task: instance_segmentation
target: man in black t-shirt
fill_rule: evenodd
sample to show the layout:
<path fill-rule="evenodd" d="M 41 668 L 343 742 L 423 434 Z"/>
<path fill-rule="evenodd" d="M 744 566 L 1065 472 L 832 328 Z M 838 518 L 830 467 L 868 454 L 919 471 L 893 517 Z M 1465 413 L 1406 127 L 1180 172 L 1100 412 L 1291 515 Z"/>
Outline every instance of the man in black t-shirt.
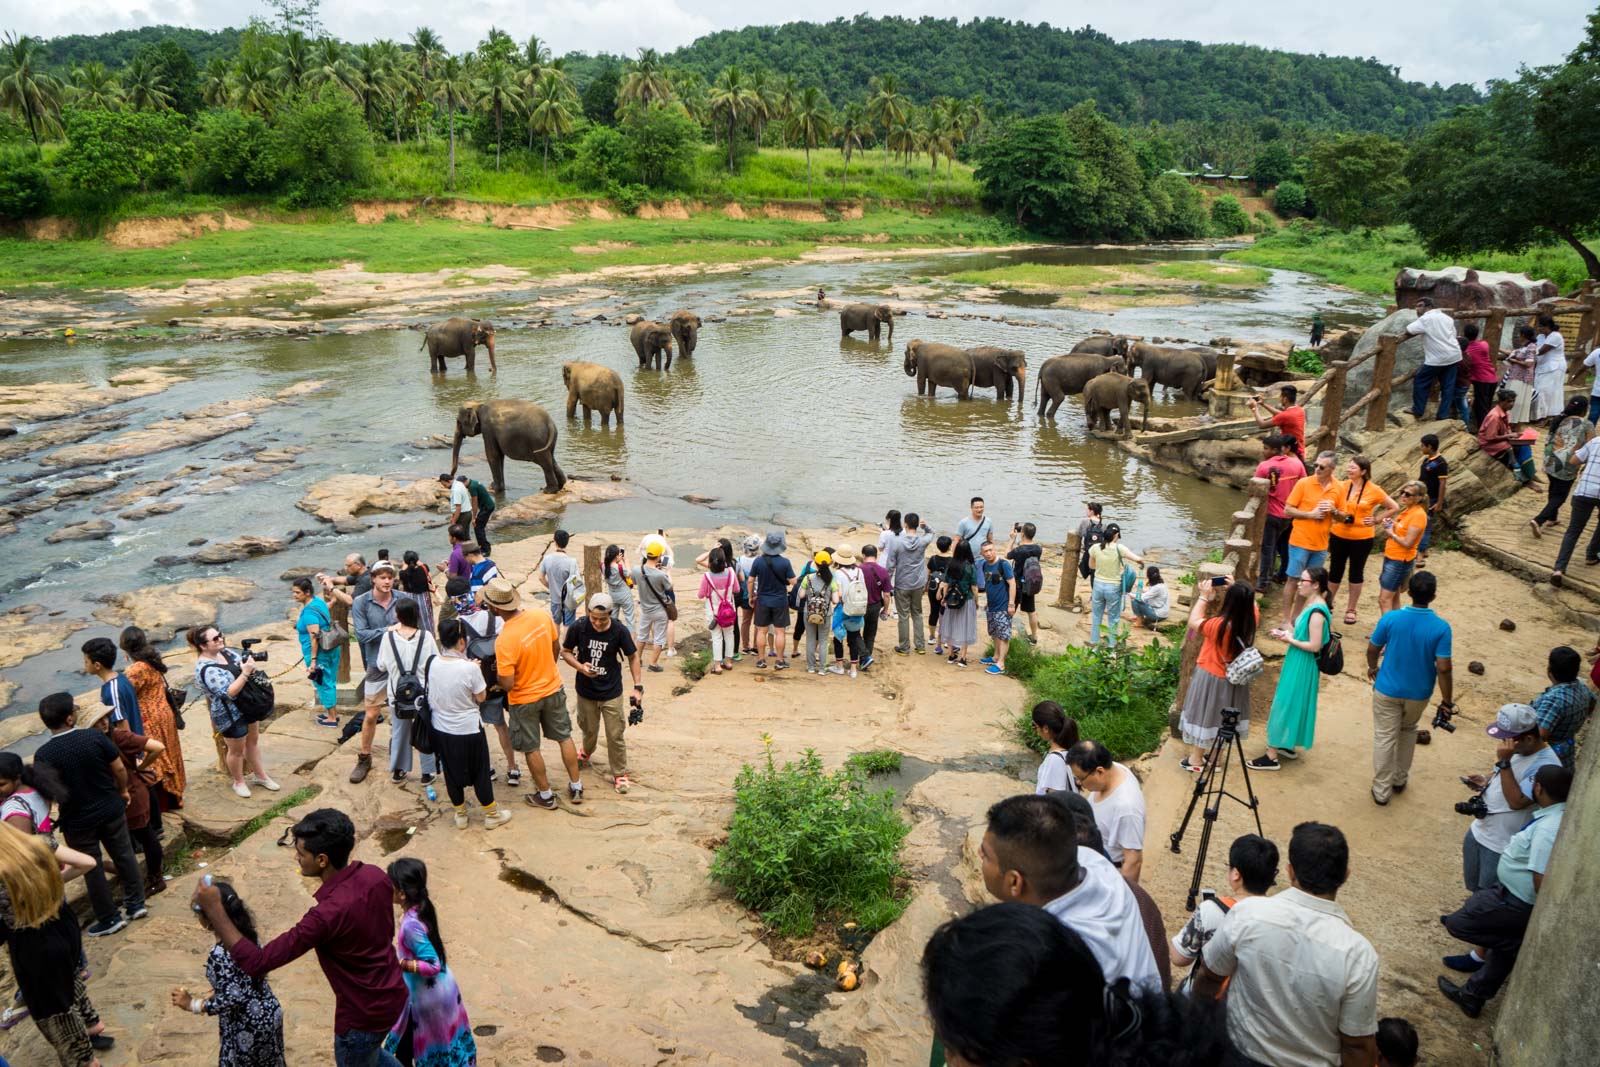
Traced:
<path fill-rule="evenodd" d="M 1439 453 L 1439 438 L 1430 432 L 1421 438 L 1420 445 L 1423 458 L 1418 476 L 1428 492 L 1428 525 L 1418 545 L 1417 566 L 1425 564 L 1434 528 L 1446 510 L 1446 490 L 1449 471 L 1448 461 Z"/>
<path fill-rule="evenodd" d="M 576 671 L 577 717 L 582 740 L 578 755 L 580 766 L 588 765 L 598 742 L 599 724 L 604 720 L 610 772 L 617 792 L 627 793 L 631 784 L 627 774 L 625 730 L 627 724 L 623 702 L 622 660 L 627 659 L 634 685 L 628 704 L 642 709 L 643 691 L 641 663 L 636 643 L 627 629 L 612 622 L 613 601 L 609 594 L 597 593 L 588 598 L 586 615 L 568 626 L 562 644 L 562 659 Z"/>
<path fill-rule="evenodd" d="M 36 753 L 35 760 L 51 765 L 65 786 L 66 796 L 60 801 L 59 822 L 66 845 L 94 857 L 95 866 L 83 876 L 96 921 L 84 931 L 95 938 L 122 930 L 130 919 L 142 919 L 149 913 L 144 902 L 144 881 L 133 850 L 126 818 L 129 779 L 120 751 L 107 734 L 95 729 L 76 729 L 76 711 L 70 694 L 58 691 L 41 699 L 38 713 L 53 736 Z M 113 860 L 123 890 L 126 915 L 117 908 L 100 862 L 102 843 Z M 160 878 L 160 871 L 151 871 L 151 877 Z"/>
<path fill-rule="evenodd" d="M 1039 638 L 1039 626 L 1036 615 L 1035 595 L 1029 591 L 1028 583 L 1025 579 L 1025 561 L 1031 558 L 1042 562 L 1042 548 L 1033 542 L 1037 532 L 1035 524 L 1028 522 L 1014 525 L 1006 558 L 1012 563 L 1015 580 L 1015 608 L 1026 615 L 1030 641 L 1037 645 Z"/>

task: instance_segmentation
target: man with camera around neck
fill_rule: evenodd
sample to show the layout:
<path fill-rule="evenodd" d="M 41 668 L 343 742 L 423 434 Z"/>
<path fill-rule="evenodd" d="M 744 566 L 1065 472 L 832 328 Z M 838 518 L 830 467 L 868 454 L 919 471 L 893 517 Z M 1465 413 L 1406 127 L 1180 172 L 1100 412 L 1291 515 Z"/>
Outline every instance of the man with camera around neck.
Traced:
<path fill-rule="evenodd" d="M 1533 784 L 1540 767 L 1561 765 L 1560 757 L 1541 737 L 1536 710 L 1528 704 L 1512 703 L 1501 707 L 1496 719 L 1485 731 L 1496 740 L 1495 763 L 1489 775 L 1469 775 L 1462 779 L 1479 793 L 1456 806 L 1457 813 L 1474 816 L 1463 842 L 1463 871 L 1465 887 L 1469 893 L 1493 887 L 1497 882 L 1497 869 L 1501 856 L 1512 837 L 1531 820 L 1535 806 Z"/>
<path fill-rule="evenodd" d="M 385 558 L 370 568 L 372 588 L 354 597 L 350 613 L 351 627 L 362 650 L 363 660 L 367 667 L 363 688 L 365 718 L 362 723 L 360 750 L 348 780 L 356 785 L 364 781 L 370 771 L 373 742 L 378 719 L 388 702 L 388 677 L 386 671 L 376 665 L 384 634 L 396 624 L 395 608 L 401 599 L 414 600 L 413 595 L 394 589 L 397 573 L 393 564 Z"/>

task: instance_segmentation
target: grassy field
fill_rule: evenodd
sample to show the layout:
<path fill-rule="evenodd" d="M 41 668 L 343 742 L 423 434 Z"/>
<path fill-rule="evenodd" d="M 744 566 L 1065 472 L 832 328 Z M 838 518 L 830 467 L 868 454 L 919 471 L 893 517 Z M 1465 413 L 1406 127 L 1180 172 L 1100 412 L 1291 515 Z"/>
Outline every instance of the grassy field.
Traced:
<path fill-rule="evenodd" d="M 1252 246 L 1225 254 L 1227 260 L 1307 273 L 1359 291 L 1380 295 L 1392 295 L 1395 275 L 1401 267 L 1434 269 L 1454 264 L 1470 265 L 1481 270 L 1523 272 L 1536 279 L 1548 277 L 1565 293 L 1576 287 L 1587 274 L 1581 261 L 1567 245 L 1540 246 L 1517 255 L 1494 253 L 1455 258 L 1428 256 L 1409 227 L 1399 226 L 1346 233 L 1305 224 L 1296 224 L 1258 238 Z"/>
<path fill-rule="evenodd" d="M 1197 285 L 1205 289 L 1232 289 L 1256 287 L 1265 283 L 1269 275 L 1265 269 L 1208 261 L 1175 261 L 1147 264 L 1099 265 L 1015 264 L 990 269 L 959 272 L 950 276 L 954 281 L 1003 289 L 1076 295 L 1089 291 L 1129 295 L 1185 290 Z"/>

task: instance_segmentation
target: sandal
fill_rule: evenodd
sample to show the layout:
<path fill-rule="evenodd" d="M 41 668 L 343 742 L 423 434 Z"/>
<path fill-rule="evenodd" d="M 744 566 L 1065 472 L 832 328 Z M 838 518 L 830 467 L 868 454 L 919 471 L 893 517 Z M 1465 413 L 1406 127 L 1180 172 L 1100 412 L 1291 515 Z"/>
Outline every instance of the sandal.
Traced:
<path fill-rule="evenodd" d="M 1344 624 L 1349 625 L 1354 625 L 1358 622 L 1357 612 L 1353 609 L 1347 609 L 1344 618 Z"/>
<path fill-rule="evenodd" d="M 1180 760 L 1180 768 L 1185 771 L 1191 773 L 1201 773 L 1205 769 L 1203 764 L 1199 765 L 1191 764 L 1186 756 Z"/>

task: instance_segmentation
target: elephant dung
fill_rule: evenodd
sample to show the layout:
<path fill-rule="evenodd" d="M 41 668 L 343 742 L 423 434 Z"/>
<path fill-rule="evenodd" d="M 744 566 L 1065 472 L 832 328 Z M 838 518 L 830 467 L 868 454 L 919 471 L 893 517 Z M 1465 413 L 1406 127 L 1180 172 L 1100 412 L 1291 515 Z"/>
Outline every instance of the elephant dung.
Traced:
<path fill-rule="evenodd" d="M 45 609 L 39 604 L 26 604 L 0 612 L 0 669 L 9 669 L 34 656 L 63 646 L 71 635 L 90 624 L 84 620 L 34 621 L 34 617 L 44 614 Z"/>
<path fill-rule="evenodd" d="M 295 530 L 281 538 L 265 537 L 254 535 L 244 535 L 228 541 L 212 543 L 189 557 L 190 562 L 213 565 L 232 562 L 276 553 L 285 549 L 309 533 L 304 530 Z"/>
<path fill-rule="evenodd" d="M 379 476 L 349 474 L 332 477 L 312 485 L 296 506 L 333 525 L 341 533 L 360 532 L 368 527 L 357 516 L 370 513 L 419 511 L 434 508 L 447 498 L 448 489 L 433 477 L 404 482 Z M 559 499 L 561 493 L 544 499 Z"/>
<path fill-rule="evenodd" d="M 1508 632 L 1514 632 L 1517 628 L 1516 623 L 1507 617 L 1500 622 L 1498 628 L 1503 631 Z"/>
<path fill-rule="evenodd" d="M 67 525 L 47 535 L 44 540 L 50 544 L 79 541 L 100 540 L 110 536 L 114 528 L 111 522 L 101 519 L 96 519 Z"/>
<path fill-rule="evenodd" d="M 509 504 L 497 508 L 493 514 L 493 525 L 536 523 L 550 517 L 572 504 L 596 503 L 619 499 L 631 495 L 629 490 L 617 484 L 582 481 L 570 478 L 562 490 L 553 494 L 542 493 L 521 498 Z"/>
<path fill-rule="evenodd" d="M 218 604 L 243 602 L 251 598 L 257 589 L 255 583 L 241 578 L 219 577 L 190 579 L 179 583 L 149 586 L 103 597 L 106 607 L 94 611 L 94 618 L 114 626 L 134 625 L 146 630 L 153 639 L 164 640 L 191 626 L 212 624 L 216 621 Z"/>
<path fill-rule="evenodd" d="M 1468 663 L 1468 672 L 1477 676 L 1482 676 L 1485 672 L 1485 665 L 1480 661 L 1473 660 Z"/>

